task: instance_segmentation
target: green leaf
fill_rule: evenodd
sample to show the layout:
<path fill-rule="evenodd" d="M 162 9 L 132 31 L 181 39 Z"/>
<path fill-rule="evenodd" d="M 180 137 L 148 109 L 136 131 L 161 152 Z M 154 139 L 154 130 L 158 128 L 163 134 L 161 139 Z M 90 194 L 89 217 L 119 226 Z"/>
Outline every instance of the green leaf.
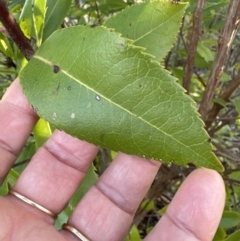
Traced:
<path fill-rule="evenodd" d="M 199 42 L 197 47 L 197 51 L 202 58 L 205 58 L 203 59 L 207 62 L 209 62 L 213 61 L 214 57 L 214 55 L 212 51 L 207 47 L 205 46 L 203 42 Z"/>
<path fill-rule="evenodd" d="M 224 229 L 220 228 L 218 228 L 213 239 L 213 241 L 224 241 L 226 236 L 226 233 Z"/>
<path fill-rule="evenodd" d="M 13 57 L 14 55 L 13 56 L 13 51 L 10 43 L 9 42 L 8 38 L 1 32 L 0 33 L 0 51 L 5 55 L 9 57 Z"/>
<path fill-rule="evenodd" d="M 167 0 L 158 1 L 147 1 L 143 3 L 136 4 L 123 10 L 113 17 L 106 21 L 104 25 L 109 28 L 113 28 L 120 33 L 125 37 L 133 40 L 133 44 L 139 46 L 146 48 L 146 52 L 156 57 L 158 61 L 162 60 L 170 50 L 175 42 L 181 24 L 181 20 L 183 16 L 186 7 L 186 3 L 173 4 L 171 1 Z"/>
<path fill-rule="evenodd" d="M 234 101 L 233 102 L 236 109 L 238 113 L 239 116 L 240 114 L 240 99 L 234 99 Z"/>
<path fill-rule="evenodd" d="M 25 168 L 30 160 L 36 152 L 36 146 L 34 137 L 30 136 L 28 139 L 28 140 L 24 146 L 24 147 L 18 157 L 14 164 L 15 165 L 14 170 L 19 174 L 23 173 L 22 172 Z"/>
<path fill-rule="evenodd" d="M 215 97 L 214 102 L 219 104 L 224 107 L 227 105 L 227 101 L 221 98 L 216 98 Z"/>
<path fill-rule="evenodd" d="M 142 240 L 140 236 L 138 228 L 134 225 L 133 225 L 130 231 L 128 236 L 126 237 L 126 241 L 140 241 Z"/>
<path fill-rule="evenodd" d="M 220 77 L 220 81 L 223 82 L 227 82 L 233 79 L 232 78 L 232 77 L 225 72 L 223 72 Z"/>
<path fill-rule="evenodd" d="M 32 35 L 32 4 L 32 0 L 26 0 L 22 9 L 19 19 L 19 25 L 25 36 L 30 39 Z"/>
<path fill-rule="evenodd" d="M 240 230 L 238 230 L 232 234 L 226 239 L 224 240 L 227 241 L 239 241 L 240 239 Z"/>
<path fill-rule="evenodd" d="M 236 212 L 230 211 L 224 211 L 222 217 L 221 221 L 219 225 L 219 227 L 228 229 L 229 228 L 235 227 L 236 226 L 240 224 L 240 214 Z"/>
<path fill-rule="evenodd" d="M 13 186 L 16 182 L 19 176 L 17 172 L 16 172 L 12 169 L 11 169 L 4 181 L 4 182 L 0 187 L 0 196 L 5 196 L 9 191 L 9 186 Z"/>
<path fill-rule="evenodd" d="M 40 46 L 42 42 L 43 32 L 43 28 L 45 19 L 46 9 L 46 1 L 48 0 L 33 0 L 33 25 L 36 38 L 37 45 L 38 47 Z"/>
<path fill-rule="evenodd" d="M 36 43 L 38 47 L 41 45 L 43 33 L 43 28 L 45 19 L 46 9 L 46 4 L 47 0 L 26 0 L 23 7 L 21 14 L 19 18 L 19 25 L 22 30 L 27 38 L 32 38 L 36 39 Z"/>
<path fill-rule="evenodd" d="M 67 223 L 68 219 L 69 219 L 69 215 L 67 215 L 65 211 L 62 211 L 57 217 L 57 219 L 55 221 L 55 227 L 59 230 L 61 229 L 63 224 L 66 223 Z"/>
<path fill-rule="evenodd" d="M 44 41 L 60 26 L 69 10 L 71 5 L 72 1 L 66 0 L 59 0 L 51 1 L 53 0 L 48 0 L 47 3 L 47 9 L 45 23 L 43 35 L 43 41 Z"/>
<path fill-rule="evenodd" d="M 131 45 L 129 41 L 110 30 L 103 28 L 93 28 L 78 26 L 57 31 L 41 46 L 34 57 L 20 74 L 21 85 L 29 101 L 38 114 L 57 127 L 72 135 L 101 146 L 131 154 L 163 161 L 167 163 L 173 162 L 185 166 L 190 162 L 199 167 L 207 167 L 222 171 L 223 167 L 212 152 L 210 143 L 208 141 L 209 137 L 203 128 L 203 123 L 198 116 L 192 99 L 184 94 L 183 88 L 176 83 L 174 78 L 157 63 L 153 61 L 152 57 L 143 53 L 141 48 Z"/>
<path fill-rule="evenodd" d="M 33 130 L 34 135 L 36 142 L 36 148 L 39 149 L 49 138 L 52 134 L 52 132 L 49 123 L 44 120 L 45 119 L 40 118 L 36 125 L 35 126 Z"/>
<path fill-rule="evenodd" d="M 108 15 L 109 13 L 113 13 L 121 10 L 128 6 L 128 4 L 122 0 L 106 0 L 108 1 L 104 1 L 104 3 L 100 4 L 99 9 L 100 10 L 102 14 L 104 14 Z"/>
<path fill-rule="evenodd" d="M 70 215 L 77 205 L 82 198 L 87 192 L 95 183 L 98 179 L 98 177 L 95 171 L 95 168 L 93 164 L 92 164 L 88 170 L 86 174 L 86 175 L 81 183 L 81 185 L 76 192 L 69 202 L 67 208 L 66 207 L 65 212 L 69 217 Z"/>
<path fill-rule="evenodd" d="M 140 208 L 143 209 L 148 212 L 154 209 L 154 202 L 151 200 L 147 200 L 149 199 L 145 200 L 141 203 L 141 204 Z"/>
<path fill-rule="evenodd" d="M 166 211 L 168 207 L 168 205 L 165 206 L 159 210 L 158 209 L 158 214 L 162 216 L 162 214 L 163 216 Z"/>

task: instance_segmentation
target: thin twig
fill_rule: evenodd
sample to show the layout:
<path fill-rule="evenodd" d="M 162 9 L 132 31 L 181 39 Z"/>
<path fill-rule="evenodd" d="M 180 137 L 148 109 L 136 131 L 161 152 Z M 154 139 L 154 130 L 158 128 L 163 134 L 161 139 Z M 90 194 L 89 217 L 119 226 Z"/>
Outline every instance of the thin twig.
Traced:
<path fill-rule="evenodd" d="M 13 40 L 20 50 L 24 56 L 25 58 L 29 60 L 34 54 L 34 50 L 23 33 L 13 17 L 10 13 L 5 4 L 4 1 L 0 0 L 0 20 L 7 31 L 12 40 Z"/>

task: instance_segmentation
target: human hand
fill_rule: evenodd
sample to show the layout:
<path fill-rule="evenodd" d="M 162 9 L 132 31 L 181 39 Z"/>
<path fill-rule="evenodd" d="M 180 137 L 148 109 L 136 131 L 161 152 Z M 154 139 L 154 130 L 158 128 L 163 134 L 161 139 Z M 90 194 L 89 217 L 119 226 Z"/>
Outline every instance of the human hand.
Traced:
<path fill-rule="evenodd" d="M 7 241 L 48 241 L 80 241 L 77 237 L 65 228 L 59 231 L 55 228 L 53 215 L 60 213 L 79 186 L 88 168 L 98 151 L 96 146 L 72 137 L 61 131 L 56 130 L 47 142 L 37 152 L 19 178 L 13 190 L 40 205 L 50 211 L 50 215 L 24 202 L 20 199 L 10 194 L 5 197 L 0 197 L 0 240 Z M 145 160 L 141 158 L 120 153 L 94 186 L 87 193 L 80 202 L 68 221 L 68 224 L 74 227 L 92 241 L 122 241 L 127 234 L 137 208 L 150 186 L 160 166 L 159 162 Z M 213 238 L 221 217 L 225 199 L 224 183 L 217 172 L 205 169 L 199 169 L 190 174 L 178 191 L 163 217 L 153 230 L 144 240 L 149 241 L 192 241 L 196 240 L 209 241 Z M 2 182 L 26 141 L 38 118 L 27 102 L 20 89 L 17 79 L 8 90 L 0 104 L 0 182 Z"/>

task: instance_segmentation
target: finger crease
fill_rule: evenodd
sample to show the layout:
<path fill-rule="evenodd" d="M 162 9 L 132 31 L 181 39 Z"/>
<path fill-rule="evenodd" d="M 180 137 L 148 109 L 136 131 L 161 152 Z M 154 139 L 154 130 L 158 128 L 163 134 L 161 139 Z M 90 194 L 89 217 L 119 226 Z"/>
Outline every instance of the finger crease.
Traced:
<path fill-rule="evenodd" d="M 0 148 L 13 155 L 15 159 L 17 158 L 17 154 L 13 148 L 8 144 L 2 140 L 0 140 Z"/>
<path fill-rule="evenodd" d="M 35 118 L 38 118 L 36 113 L 33 111 L 28 111 L 12 103 L 5 101 L 2 102 L 2 103 L 7 105 L 7 106 L 15 111 L 23 114 L 28 115 Z"/>
<path fill-rule="evenodd" d="M 189 235 L 193 236 L 196 240 L 200 241 L 204 241 L 203 240 L 196 236 L 196 235 L 191 228 L 188 227 L 185 223 L 178 219 L 176 220 L 169 215 L 167 211 L 164 215 L 166 217 L 170 220 L 171 223 L 172 221 L 173 225 L 174 225 L 179 229 L 186 233 L 188 235 Z"/>
<path fill-rule="evenodd" d="M 46 145 L 44 145 L 43 148 L 48 152 L 55 158 L 60 162 L 66 166 L 73 168 L 73 169 L 78 171 L 84 174 L 86 174 L 86 171 L 81 168 L 80 168 L 76 165 L 72 164 L 71 162 L 67 162 L 67 160 L 59 155 L 59 154 L 52 149 Z M 61 150 L 65 150 L 69 155 L 72 155 L 72 154 L 67 151 L 67 150 L 63 148 L 65 147 L 59 146 L 63 149 Z M 76 156 L 73 155 L 73 159 L 74 158 L 77 158 L 79 160 Z M 58 142 L 57 145 L 59 145 Z"/>
<path fill-rule="evenodd" d="M 134 210 L 131 209 L 129 204 L 128 202 L 117 190 L 110 186 L 102 182 L 96 182 L 94 186 L 96 187 L 98 191 L 99 191 L 111 202 L 116 206 L 122 210 L 124 212 L 131 216 L 135 215 L 134 214 Z M 111 195 L 108 194 L 111 193 Z"/>

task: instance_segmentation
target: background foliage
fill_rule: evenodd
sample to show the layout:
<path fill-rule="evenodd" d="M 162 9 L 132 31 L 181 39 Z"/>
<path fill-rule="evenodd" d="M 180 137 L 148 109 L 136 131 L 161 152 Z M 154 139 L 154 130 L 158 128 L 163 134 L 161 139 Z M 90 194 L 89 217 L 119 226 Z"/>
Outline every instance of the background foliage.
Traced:
<path fill-rule="evenodd" d="M 240 234 L 239 230 L 240 224 L 240 172 L 239 161 L 240 153 L 239 149 L 240 125 L 239 115 L 240 111 L 240 93 L 239 89 L 240 81 L 240 32 L 236 30 L 238 26 L 230 28 L 228 20 L 231 15 L 229 9 L 236 0 L 212 0 L 200 1 L 190 0 L 188 8 L 183 20 L 183 24 L 172 50 L 168 54 L 162 64 L 177 77 L 179 84 L 184 86 L 189 94 L 199 107 L 216 154 L 225 167 L 225 171 L 222 175 L 225 182 L 227 195 L 225 209 L 220 225 L 215 237 L 216 241 L 227 240 L 240 240 Z M 137 2 L 132 0 L 125 1 L 121 0 L 82 0 L 68 1 L 64 0 L 50 1 L 53 5 L 49 7 L 45 13 L 43 2 L 35 0 L 35 4 L 40 4 L 42 11 L 31 10 L 35 15 L 30 14 L 26 7 L 28 0 L 12 0 L 7 3 L 8 8 L 22 29 L 26 36 L 30 37 L 31 44 L 35 50 L 57 27 L 66 28 L 74 25 L 83 24 L 100 25 L 111 15 Z M 146 235 L 161 217 L 178 188 L 194 167 L 186 168 L 173 165 L 162 165 L 151 188 L 142 203 L 135 217 L 133 226 L 127 240 L 139 241 Z M 0 99 L 6 89 L 16 77 L 26 61 L 16 45 L 9 37 L 5 28 L 0 25 Z M 36 151 L 52 133 L 52 127 L 42 119 L 34 129 L 15 165 L 9 174 L 7 179 L 0 189 L 2 195 L 6 194 L 9 186 L 13 185 L 29 160 Z M 93 181 L 97 178 L 94 171 L 95 167 L 98 175 L 102 173 L 110 163 L 115 153 L 107 149 L 101 148 L 92 168 L 89 172 L 88 178 Z M 211 92 L 213 96 L 208 103 L 210 108 L 207 112 L 200 108 L 208 92 L 208 84 L 214 74 L 214 70 L 225 65 L 224 70 L 214 88 Z M 80 189 L 73 198 L 64 212 L 60 214 L 56 224 L 58 226 L 67 219 L 77 202 L 84 192 Z M 232 36 L 228 49 L 221 45 L 225 41 L 224 37 L 228 34 L 223 31 L 228 27 Z M 33 19 L 35 23 L 33 29 L 27 22 Z M 47 14 L 45 23 L 41 22 L 43 14 Z M 175 0 L 173 4 L 177 4 Z"/>

